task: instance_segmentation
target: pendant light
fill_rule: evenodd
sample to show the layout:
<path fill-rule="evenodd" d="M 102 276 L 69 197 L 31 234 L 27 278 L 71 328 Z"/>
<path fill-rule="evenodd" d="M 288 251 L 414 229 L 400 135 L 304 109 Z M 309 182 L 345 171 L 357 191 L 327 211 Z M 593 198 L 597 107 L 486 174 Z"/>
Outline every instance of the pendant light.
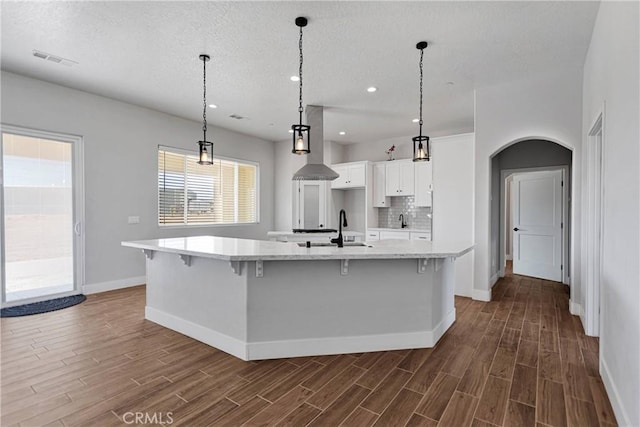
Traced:
<path fill-rule="evenodd" d="M 428 45 L 427 41 L 422 41 L 416 44 L 416 48 L 420 50 L 420 60 L 419 64 L 420 72 L 420 99 L 419 122 L 419 135 L 412 138 L 413 142 L 413 161 L 430 161 L 430 153 L 429 136 L 422 136 L 423 114 L 423 58 L 424 50 Z"/>
<path fill-rule="evenodd" d="M 299 105 L 298 109 L 299 115 L 299 123 L 292 125 L 291 129 L 293 130 L 293 146 L 292 153 L 300 155 L 310 153 L 310 140 L 309 136 L 310 126 L 302 124 L 303 108 L 302 92 L 303 86 L 302 72 L 303 60 L 302 40 L 303 34 L 303 29 L 307 24 L 308 20 L 304 17 L 297 17 L 295 23 L 299 28 L 299 91 Z"/>
<path fill-rule="evenodd" d="M 198 56 L 203 63 L 203 128 L 202 126 L 203 134 L 203 140 L 199 141 L 199 160 L 197 163 L 201 165 L 212 165 L 213 163 L 212 155 L 213 147 L 213 142 L 208 142 L 206 138 L 207 127 L 206 114 L 207 103 L 206 102 L 206 64 L 210 59 L 210 55 L 202 54 Z"/>

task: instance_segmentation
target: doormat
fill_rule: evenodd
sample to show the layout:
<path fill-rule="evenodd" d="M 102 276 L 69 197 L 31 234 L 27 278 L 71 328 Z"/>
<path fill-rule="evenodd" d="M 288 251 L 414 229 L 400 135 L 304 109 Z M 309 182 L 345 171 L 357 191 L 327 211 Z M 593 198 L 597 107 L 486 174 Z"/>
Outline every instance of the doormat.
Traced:
<path fill-rule="evenodd" d="M 76 305 L 86 300 L 86 295 L 72 295 L 74 296 L 63 297 L 45 301 L 27 304 L 18 306 L 3 308 L 1 310 L 0 317 L 4 318 L 7 317 L 18 317 L 44 313 L 62 309 Z"/>

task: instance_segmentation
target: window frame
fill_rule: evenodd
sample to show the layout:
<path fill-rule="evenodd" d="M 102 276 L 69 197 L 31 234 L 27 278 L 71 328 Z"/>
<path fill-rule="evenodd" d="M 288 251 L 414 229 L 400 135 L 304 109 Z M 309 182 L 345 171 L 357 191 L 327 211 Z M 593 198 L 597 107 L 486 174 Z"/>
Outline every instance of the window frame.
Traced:
<path fill-rule="evenodd" d="M 213 223 L 201 223 L 191 224 L 187 223 L 177 224 L 160 224 L 160 188 L 159 184 L 160 170 L 158 158 L 160 151 L 167 151 L 176 154 L 198 157 L 198 152 L 194 150 L 190 150 L 182 148 L 163 145 L 158 145 L 156 152 L 156 174 L 155 183 L 157 190 L 156 216 L 158 228 L 163 229 L 195 228 L 212 227 L 235 227 L 243 225 L 255 225 L 260 224 L 260 197 L 261 193 L 260 168 L 260 162 L 226 156 L 216 155 L 212 156 L 213 161 L 218 160 L 227 161 L 254 166 L 256 169 L 256 178 L 255 221 L 251 222 Z M 236 187 L 236 196 L 234 202 L 237 208 L 238 203 L 237 192 L 237 184 Z M 237 173 L 234 179 L 238 180 Z M 186 183 L 186 174 L 185 176 L 185 185 Z"/>

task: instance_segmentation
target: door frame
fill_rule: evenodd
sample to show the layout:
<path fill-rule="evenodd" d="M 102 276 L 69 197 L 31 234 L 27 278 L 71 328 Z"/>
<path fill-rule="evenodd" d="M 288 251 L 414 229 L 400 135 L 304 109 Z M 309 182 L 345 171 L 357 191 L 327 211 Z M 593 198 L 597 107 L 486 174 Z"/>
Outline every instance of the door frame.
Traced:
<path fill-rule="evenodd" d="M 585 273 L 586 290 L 584 299 L 585 305 L 582 311 L 584 315 L 583 322 L 586 335 L 593 336 L 600 336 L 602 316 L 600 312 L 602 291 L 602 279 L 604 228 L 603 214 L 605 162 L 604 151 L 604 139 L 605 133 L 604 110 L 603 106 L 592 123 L 587 134 L 586 159 L 586 173 L 587 187 L 586 201 L 587 205 L 586 216 L 586 258 Z"/>
<path fill-rule="evenodd" d="M 1 286 L 1 307 L 8 307 L 46 300 L 54 298 L 80 294 L 85 282 L 85 234 L 84 230 L 85 218 L 84 173 L 84 142 L 82 136 L 34 129 L 2 123 L 0 123 L 0 139 L 3 132 L 7 133 L 29 137 L 53 140 L 72 144 L 73 208 L 73 220 L 74 242 L 73 258 L 74 266 L 74 289 L 67 292 L 52 294 L 46 296 L 23 299 L 6 303 L 5 286 Z M 5 271 L 5 258 L 4 249 L 5 245 L 4 226 L 4 202 L 0 207 L 0 278 L 3 284 L 6 284 Z M 0 163 L 0 200 L 4 200 L 4 173 L 1 160 Z M 3 154 L 3 144 L 0 142 L 0 160 Z"/>
<path fill-rule="evenodd" d="M 506 179 L 510 176 L 517 174 L 525 174 L 530 172 L 551 171 L 561 170 L 564 184 L 562 188 L 562 220 L 564 225 L 562 236 L 562 262 L 563 266 L 562 275 L 562 283 L 570 286 L 569 249 L 569 229 L 572 225 L 568 221 L 571 200 L 568 196 L 568 189 L 571 183 L 567 182 L 569 174 L 569 165 L 562 165 L 560 166 L 551 166 L 528 168 L 506 169 L 500 171 L 500 221 L 499 230 L 501 230 L 500 247 L 499 257 L 500 263 L 499 276 L 504 278 L 506 263 L 506 245 L 507 233 L 512 231 L 506 229 L 506 213 L 510 206 L 506 207 Z M 513 203 L 513 198 L 510 199 L 511 203 Z"/>

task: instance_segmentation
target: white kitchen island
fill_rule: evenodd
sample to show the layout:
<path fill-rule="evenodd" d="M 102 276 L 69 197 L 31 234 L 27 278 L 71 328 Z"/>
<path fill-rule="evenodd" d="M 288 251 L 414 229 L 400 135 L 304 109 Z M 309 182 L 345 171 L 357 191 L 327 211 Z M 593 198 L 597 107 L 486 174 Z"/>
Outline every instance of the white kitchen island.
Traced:
<path fill-rule="evenodd" d="M 276 242 L 208 236 L 187 237 L 123 242 L 123 246 L 142 249 L 146 256 L 147 281 L 145 318 L 246 360 L 415 348 L 432 347 L 455 320 L 454 295 L 454 259 L 472 250 L 472 245 L 467 243 L 392 240 L 367 242 L 367 246 L 323 247 L 302 247 L 292 242 Z"/>

